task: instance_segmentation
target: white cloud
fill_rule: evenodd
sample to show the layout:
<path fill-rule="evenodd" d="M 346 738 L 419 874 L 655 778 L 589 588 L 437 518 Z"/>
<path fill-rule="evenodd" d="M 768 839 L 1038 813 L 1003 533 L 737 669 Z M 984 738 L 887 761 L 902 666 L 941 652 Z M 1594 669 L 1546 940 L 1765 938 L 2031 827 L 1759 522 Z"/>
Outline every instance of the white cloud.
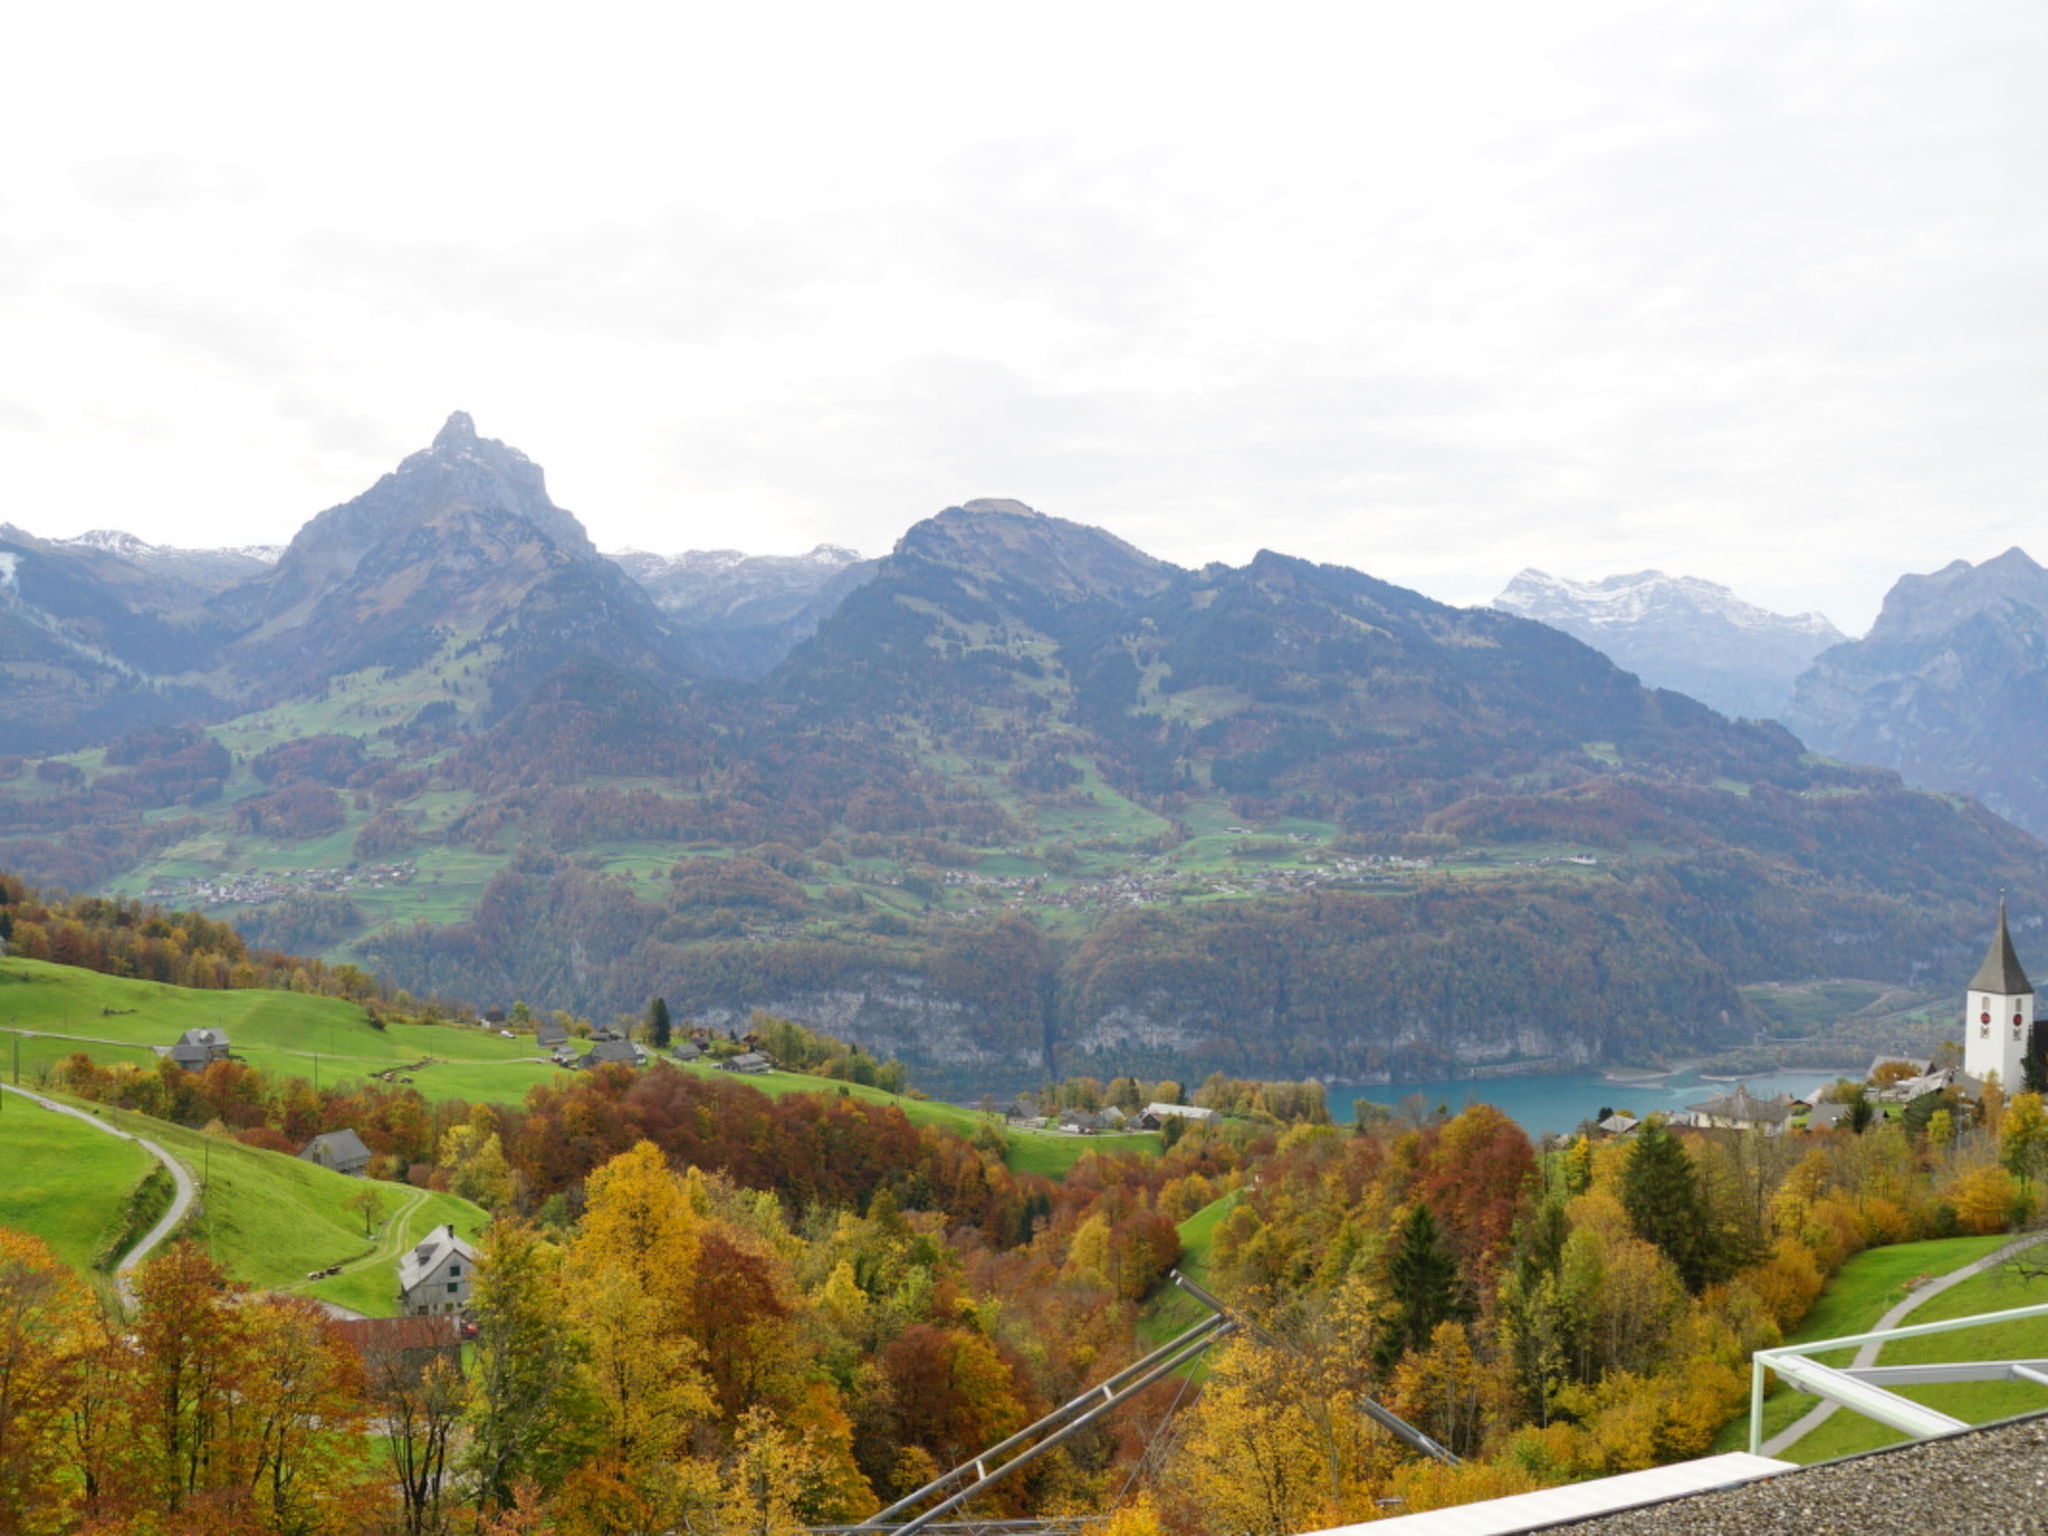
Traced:
<path fill-rule="evenodd" d="M 2048 323 L 2037 295 L 2048 225 L 2036 188 L 2048 13 L 2024 3 L 1391 6 L 1043 6 L 1007 13 L 934 5 L 539 9 L 370 2 L 331 15 L 247 4 L 38 10 L 19 31 L 19 56 L 39 59 L 0 105 L 0 133 L 39 149 L 0 190 L 0 462 L 12 517 L 52 534 L 111 524 L 175 542 L 272 540 L 389 467 L 457 407 L 538 458 L 602 544 L 886 545 L 915 517 L 971 495 L 1015 495 L 1190 563 L 1271 547 L 1354 564 L 1452 599 L 1483 599 L 1522 563 L 1583 577 L 1656 564 L 1729 582 L 1754 600 L 1861 624 L 1895 574 L 2028 542 L 2048 474 L 2040 433 Z"/>

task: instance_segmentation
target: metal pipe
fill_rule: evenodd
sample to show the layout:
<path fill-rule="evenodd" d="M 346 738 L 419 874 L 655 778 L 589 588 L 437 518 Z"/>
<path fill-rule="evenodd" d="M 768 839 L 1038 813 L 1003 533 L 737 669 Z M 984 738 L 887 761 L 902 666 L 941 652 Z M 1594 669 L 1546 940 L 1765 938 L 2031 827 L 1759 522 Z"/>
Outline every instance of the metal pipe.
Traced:
<path fill-rule="evenodd" d="M 873 1529 L 971 1471 L 976 1471 L 988 1460 L 1002 1454 L 1085 1406 L 1091 1399 L 1113 1395 L 1121 1382 L 1198 1339 L 1206 1343 L 1216 1331 L 1231 1321 L 1220 1310 L 1152 1352 L 994 1446 L 978 1454 L 974 1460 L 951 1469 L 871 1517 L 853 1529 Z"/>
<path fill-rule="evenodd" d="M 1163 1362 L 1107 1399 L 976 1482 L 952 1495 L 925 1513 L 895 1528 L 894 1536 L 912 1536 L 944 1514 L 964 1503 L 989 1484 L 1002 1478 L 1064 1441 L 1093 1421 L 1204 1350 L 1217 1338 L 1236 1330 L 1237 1324 L 1227 1318 L 1221 1331 L 1189 1342 L 1175 1357 Z"/>

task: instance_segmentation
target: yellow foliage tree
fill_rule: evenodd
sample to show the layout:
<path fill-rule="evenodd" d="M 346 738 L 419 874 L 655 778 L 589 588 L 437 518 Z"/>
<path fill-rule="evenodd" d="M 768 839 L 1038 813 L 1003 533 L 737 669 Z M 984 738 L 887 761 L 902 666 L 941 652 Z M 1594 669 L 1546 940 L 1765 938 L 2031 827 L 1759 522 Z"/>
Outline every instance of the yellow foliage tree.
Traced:
<path fill-rule="evenodd" d="M 68 1491 L 54 1471 L 63 1448 L 64 1417 L 72 1401 L 82 1360 L 103 1336 L 98 1313 L 87 1290 L 40 1237 L 0 1227 L 0 1530 L 32 1533 L 63 1528 L 67 1520 Z"/>
<path fill-rule="evenodd" d="M 2004 1168 L 1995 1164 L 1968 1169 L 1951 1182 L 1944 1194 L 1956 1212 L 1959 1224 L 1971 1234 L 1988 1235 L 2006 1230 L 2012 1218 L 2018 1192 L 2011 1177 Z"/>

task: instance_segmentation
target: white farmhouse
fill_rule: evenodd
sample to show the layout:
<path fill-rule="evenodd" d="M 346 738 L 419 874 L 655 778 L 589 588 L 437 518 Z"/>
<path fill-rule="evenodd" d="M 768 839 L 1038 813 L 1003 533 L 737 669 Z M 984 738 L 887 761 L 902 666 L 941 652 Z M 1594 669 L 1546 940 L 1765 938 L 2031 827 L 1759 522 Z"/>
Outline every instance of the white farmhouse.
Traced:
<path fill-rule="evenodd" d="M 399 1261 L 399 1287 L 402 1310 L 411 1315 L 460 1312 L 465 1309 L 470 1298 L 476 1259 L 475 1250 L 457 1235 L 452 1224 L 437 1228 Z"/>

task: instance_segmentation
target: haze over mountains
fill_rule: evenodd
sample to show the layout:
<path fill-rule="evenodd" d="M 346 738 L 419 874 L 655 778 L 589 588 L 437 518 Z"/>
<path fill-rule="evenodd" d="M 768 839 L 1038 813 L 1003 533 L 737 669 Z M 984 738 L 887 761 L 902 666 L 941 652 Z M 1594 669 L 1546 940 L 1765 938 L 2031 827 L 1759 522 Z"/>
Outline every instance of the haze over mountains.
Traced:
<path fill-rule="evenodd" d="M 1504 611 L 1455 609 L 1359 572 L 1264 551 L 1246 566 L 1184 570 L 1101 531 L 1000 499 L 967 501 L 916 523 L 880 561 L 829 548 L 799 558 L 600 556 L 533 462 L 461 416 L 363 494 L 308 521 L 274 563 L 167 570 L 146 551 L 0 534 L 0 682 L 14 760 L 0 767 L 0 864 L 46 880 L 229 912 L 268 941 L 373 963 L 414 990 L 612 1014 L 662 993 L 680 1014 L 731 1023 L 756 1006 L 789 1014 L 962 1080 L 1029 1079 L 1048 1067 L 1418 1077 L 1635 1059 L 1755 1036 L 1746 983 L 1836 976 L 1911 982 L 1969 963 L 2000 885 L 2024 926 L 2048 894 L 2048 850 L 1978 807 L 1904 789 L 1890 774 L 1815 760 L 1779 725 L 1727 719 L 1685 693 L 1647 686 L 1562 630 Z M 1611 612 L 1670 613 L 1783 639 L 1716 588 L 1642 581 L 1600 588 Z"/>
<path fill-rule="evenodd" d="M 1588 582 L 1572 581 L 1530 569 L 1517 574 L 1493 605 L 1551 625 L 1578 637 L 1653 684 L 1686 692 L 1730 716 L 1781 719 L 1791 700 L 1794 682 L 1820 652 L 1846 638 L 1819 613 L 1782 616 L 1743 601 L 1727 588 L 1695 577 L 1673 577 L 1653 570 Z"/>

